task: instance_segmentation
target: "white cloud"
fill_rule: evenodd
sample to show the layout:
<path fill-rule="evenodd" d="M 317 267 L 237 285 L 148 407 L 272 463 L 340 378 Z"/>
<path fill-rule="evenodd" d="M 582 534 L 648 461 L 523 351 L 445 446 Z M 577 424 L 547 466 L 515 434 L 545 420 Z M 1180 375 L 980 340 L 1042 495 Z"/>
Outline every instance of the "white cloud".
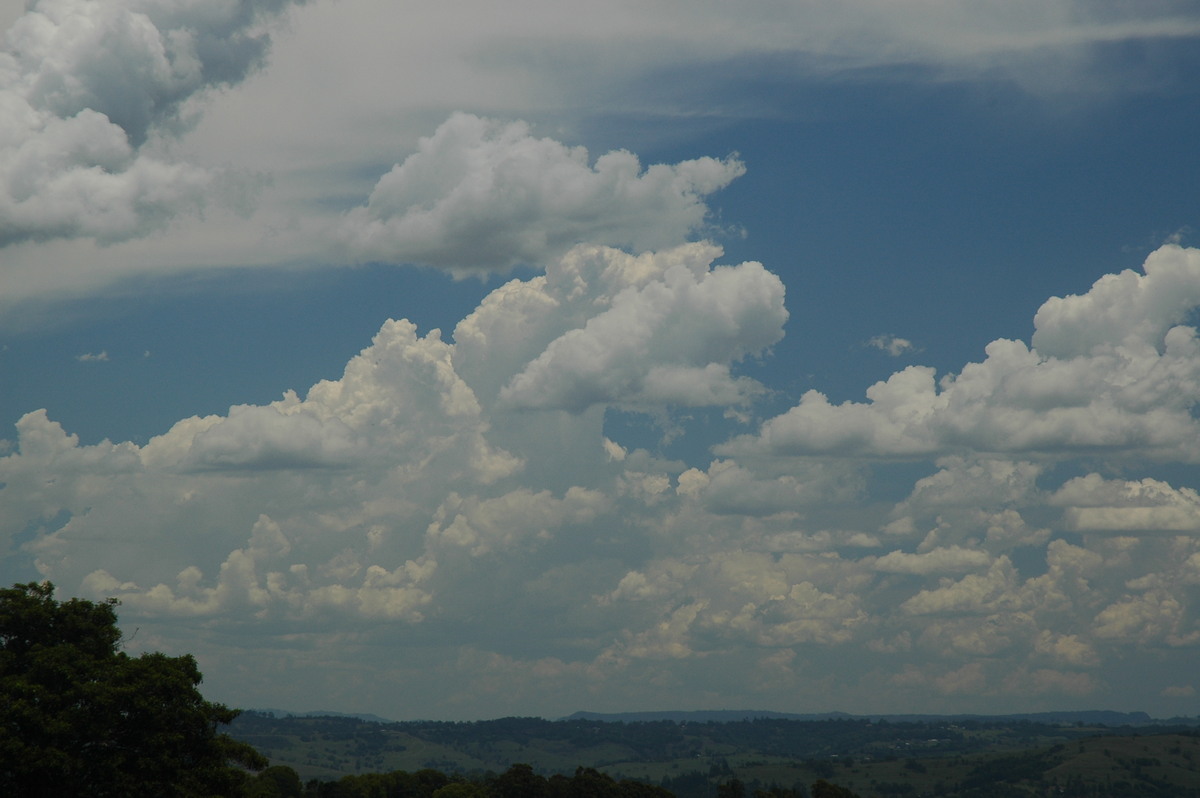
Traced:
<path fill-rule="evenodd" d="M 379 182 L 380 166 L 410 154 L 419 163 L 418 140 L 456 109 L 530 120 L 562 141 L 580 140 L 581 121 L 625 113 L 676 118 L 697 111 L 689 92 L 713 87 L 692 77 L 720 64 L 768 63 L 779 80 L 881 64 L 927 65 L 934 79 L 963 72 L 1013 76 L 1031 91 L 1108 92 L 1115 82 L 1140 91 L 1160 77 L 1154 70 L 1106 70 L 1107 60 L 1088 54 L 1097 43 L 1133 41 L 1150 48 L 1161 39 L 1198 34 L 1196 14 L 1162 6 L 1103 10 L 1071 0 L 1019 4 L 852 1 L 827 5 L 750 2 L 731 10 L 720 3 L 620 3 L 595 9 L 543 0 L 523 0 L 506 13 L 477 0 L 448 5 L 424 0 L 399 5 L 378 0 L 230 2 L 216 5 L 177 0 L 41 0 L 13 22 L 0 65 L 0 243 L 6 244 L 0 291 L 6 306 L 23 299 L 84 295 L 130 278 L 233 266 L 276 267 L 397 256 L 469 271 L 551 256 L 579 240 L 661 248 L 704 226 L 705 196 L 740 170 L 735 160 L 698 159 L 636 171 L 633 155 L 608 153 L 604 171 L 551 138 L 509 137 L 551 158 L 557 169 L 517 168 L 525 200 L 493 203 L 485 187 L 437 181 L 416 192 L 428 206 L 389 207 L 412 198 L 394 184 L 405 166 Z M 777 112 L 760 94 L 734 88 L 731 96 L 704 99 L 706 117 Z M 263 71 L 271 22 L 293 5 L 286 31 L 270 42 L 270 68 Z M 510 129 L 496 122 L 495 135 L 461 151 L 481 155 Z M 568 190 L 569 197 L 534 220 L 537 203 Z M 648 125 L 638 146 L 661 141 L 663 126 Z M 655 196 L 664 204 L 649 219 L 635 216 Z M 343 221 L 347 237 L 338 253 L 330 236 Z M 668 75 L 684 76 L 679 93 L 663 89 Z M 375 185 L 379 204 L 362 205 Z M 620 174 L 622 186 L 604 185 Z"/>
<path fill-rule="evenodd" d="M 1067 528 L 1081 530 L 1132 532 L 1146 530 L 1157 530 L 1200 534 L 1200 497 L 1194 489 L 1185 487 L 1177 489 L 1162 481 L 1149 478 L 1138 481 L 1106 480 L 1096 473 L 1069 480 L 1049 499 L 1049 503 L 1064 507 L 1064 521 Z"/>
<path fill-rule="evenodd" d="M 548 491 L 532 492 L 527 489 L 520 489 L 496 498 L 461 497 L 452 493 L 435 513 L 425 536 L 432 547 L 454 546 L 466 549 L 475 557 L 523 543 L 528 547 L 540 540 L 548 540 L 556 529 L 564 525 L 590 522 L 610 507 L 603 493 L 574 486 L 559 500 Z"/>
<path fill-rule="evenodd" d="M 1200 348 L 1194 328 L 1183 324 L 1189 311 L 1200 304 L 1200 251 L 1168 244 L 1147 258 L 1144 276 L 1128 272 L 1099 280 L 1086 295 L 1047 300 L 1035 317 L 1034 349 L 1019 341 L 999 339 L 986 346 L 986 359 L 936 381 L 933 369 L 913 365 L 868 388 L 866 403 L 831 404 L 823 394 L 809 390 L 789 412 L 767 421 L 758 436 L 740 438 L 717 450 L 724 454 L 819 455 L 919 458 L 964 451 L 1019 453 L 1062 458 L 1089 453 L 1200 462 L 1200 425 L 1191 412 L 1200 400 Z"/>
<path fill-rule="evenodd" d="M 701 227 L 709 210 L 702 199 L 744 173 L 744 166 L 733 156 L 724 161 L 708 158 L 643 168 L 635 155 L 626 151 L 609 152 L 590 164 L 585 148 L 570 148 L 549 138 L 535 138 L 525 123 L 496 121 L 456 112 L 430 136 L 419 141 L 417 151 L 379 180 L 366 205 L 348 212 L 338 234 L 352 259 L 435 265 L 462 274 L 477 270 L 506 270 L 519 263 L 540 264 L 582 242 L 650 250 L 680 243 Z"/>
<path fill-rule="evenodd" d="M 0 59 L 0 246 L 28 240 L 83 236 L 109 243 L 147 234 L 177 214 L 198 209 L 221 179 L 217 171 L 172 159 L 155 141 L 156 137 L 172 137 L 187 127 L 196 109 L 188 103 L 207 89 L 237 83 L 261 63 L 269 40 L 261 25 L 287 5 L 286 0 L 212 5 L 176 0 L 169 2 L 87 2 L 83 0 L 37 0 L 6 30 Z"/>
<path fill-rule="evenodd" d="M 778 339 L 785 315 L 780 281 L 756 264 L 712 268 L 716 247 L 693 243 L 664 253 L 635 256 L 602 247 L 582 248 L 554 262 L 544 275 L 503 285 L 457 328 L 462 342 L 444 342 L 436 329 L 422 337 L 408 321 L 388 321 L 338 379 L 320 381 L 302 397 L 291 391 L 271 404 L 233 406 L 226 415 L 184 419 L 148 443 L 84 446 L 41 412 L 29 414 L 18 425 L 17 452 L 0 460 L 6 500 L 0 526 L 11 536 L 34 518 L 70 518 L 26 547 L 49 577 L 76 583 L 91 593 L 117 592 L 130 610 L 158 617 L 223 617 L 247 611 L 271 624 L 338 614 L 361 618 L 391 617 L 417 623 L 485 558 L 505 562 L 496 579 L 515 578 L 513 552 L 559 551 L 562 536 L 627 535 L 630 522 L 612 523 L 617 506 L 648 507 L 671 498 L 671 477 L 643 454 L 618 447 L 601 434 L 602 415 L 513 407 L 499 387 L 537 362 L 565 336 L 622 307 L 641 292 L 656 291 L 671 312 L 639 334 L 640 347 L 626 347 L 623 366 L 630 375 L 663 366 L 706 373 Z M 150 545 L 161 528 L 188 529 L 176 546 L 149 560 L 121 555 L 122 546 L 99 545 L 115 538 L 137 547 Z M 599 405 L 636 399 L 649 409 L 669 399 L 649 391 L 614 392 L 594 399 Z M 523 306 L 529 314 L 518 335 L 509 335 L 510 311 Z M 142 510 L 136 523 L 121 518 L 134 502 Z M 682 317 L 703 312 L 713 329 Z M 62 469 L 62 476 L 47 484 L 41 476 Z"/>
<path fill-rule="evenodd" d="M 9 33 L 0 56 L 0 292 L 4 302 L 96 289 L 142 272 L 372 260 L 424 263 L 465 275 L 534 264 L 539 274 L 497 287 L 446 336 L 390 320 L 337 379 L 217 415 L 184 419 L 150 442 L 85 444 L 40 410 L 20 419 L 15 444 L 0 440 L 0 533 L 14 568 L 53 578 L 64 594 L 117 595 L 140 644 L 199 655 L 209 684 L 233 704 L 302 706 L 320 690 L 334 706 L 439 717 L 574 711 L 582 697 L 602 705 L 810 705 L 863 710 L 864 686 L 895 685 L 895 710 L 987 696 L 1127 698 L 1106 683 L 1144 649 L 1190 673 L 1200 569 L 1197 499 L 1186 470 L 1137 474 L 1143 460 L 1195 463 L 1200 350 L 1189 324 L 1200 299 L 1200 255 L 1173 245 L 1153 253 L 1142 276 L 1129 271 L 1041 307 L 1030 344 L 1002 339 L 955 375 L 915 365 L 868 389 L 866 401 L 836 404 L 818 390 L 710 460 L 694 445 L 677 461 L 641 448 L 607 410 L 643 411 L 671 430 L 706 423 L 688 408 L 716 407 L 749 421 L 770 392 L 745 375 L 785 331 L 784 283 L 757 263 L 723 264 L 709 233 L 709 198 L 743 172 L 737 156 L 648 165 L 625 150 L 594 156 L 562 142 L 607 140 L 620 111 L 655 120 L 693 109 L 671 75 L 708 92 L 705 69 L 770 62 L 769 79 L 882 64 L 917 65 L 924 79 L 981 70 L 1047 90 L 1100 85 L 1086 51 L 1094 43 L 1197 34 L 1196 15 L 1175 9 L 1053 2 L 624 3 L 608 6 L 518 0 L 514 5 L 346 0 L 305 3 L 264 72 L 265 33 L 286 2 L 38 0 Z M 732 74 L 733 89 L 703 105 L 703 125 L 735 112 L 776 113 Z M 254 169 L 272 173 L 253 207 L 223 180 Z M 910 340 L 882 334 L 866 344 L 897 357 L 915 352 Z M 644 124 L 642 144 L 679 128 Z"/>
<path fill-rule="evenodd" d="M 893 551 L 879 558 L 873 565 L 876 570 L 886 572 L 926 575 L 934 573 L 961 573 L 974 571 L 989 566 L 993 560 L 986 551 L 955 546 L 950 546 L 916 554 Z"/>
<path fill-rule="evenodd" d="M 1185 641 L 1178 636 L 1185 618 L 1183 604 L 1174 596 L 1152 591 L 1141 595 L 1127 597 L 1109 604 L 1096 616 L 1094 632 L 1099 639 L 1114 639 L 1145 644 L 1165 639 L 1174 644 L 1181 644 Z M 1193 642 L 1200 639 L 1200 632 L 1191 632 L 1186 642 Z"/>
<path fill-rule="evenodd" d="M 563 709 L 588 689 L 609 701 L 634 700 L 648 683 L 682 701 L 698 683 L 745 685 L 747 702 L 795 696 L 851 702 L 862 683 L 893 682 L 915 701 L 972 690 L 989 696 L 1100 695 L 1132 646 L 1181 655 L 1198 642 L 1193 590 L 1200 582 L 1200 539 L 1190 525 L 1200 504 L 1192 489 L 1161 479 L 1116 479 L 1091 473 L 1069 479 L 1043 460 L 974 453 L 942 456 L 891 501 L 877 500 L 871 464 L 854 458 L 720 457 L 702 467 L 661 459 L 605 429 L 605 408 L 617 406 L 659 413 L 678 396 L 647 389 L 644 376 L 658 367 L 723 371 L 779 339 L 785 315 L 780 281 L 756 264 L 717 267 L 718 247 L 696 243 L 642 255 L 583 245 L 548 263 L 543 274 L 499 286 L 447 337 L 389 320 L 338 377 L 268 404 L 234 406 L 227 414 L 185 419 L 150 442 L 85 445 L 39 410 L 19 421 L 15 449 L 0 458 L 0 534 L 66 592 L 121 598 L 124 619 L 145 629 L 146 639 L 206 656 L 214 683 L 265 696 L 287 696 L 267 679 L 234 680 L 235 664 L 270 665 L 276 645 L 296 655 L 312 685 L 349 697 L 330 672 L 393 673 L 399 666 L 379 659 L 404 629 L 407 683 L 421 686 L 429 713 L 520 711 L 541 673 Z M 246 647 L 235 627 L 272 646 Z M 591 362 L 565 356 L 586 341 Z M 501 668 L 512 689 L 501 691 L 493 667 Z M 803 686 L 813 673 L 827 673 L 820 685 Z"/>
<path fill-rule="evenodd" d="M 110 359 L 106 350 L 103 350 L 97 353 L 92 353 L 90 352 L 77 355 L 75 359 L 80 362 L 106 362 Z"/>
<path fill-rule="evenodd" d="M 947 613 L 985 614 L 1004 609 L 1011 604 L 1011 596 L 1017 584 L 1017 575 L 1010 560 L 1005 556 L 994 560 L 986 573 L 968 575 L 957 581 L 945 580 L 937 588 L 924 589 L 903 603 L 902 610 L 915 615 L 931 615 Z"/>
<path fill-rule="evenodd" d="M 713 460 L 706 472 L 693 468 L 678 477 L 679 493 L 699 499 L 707 510 L 719 515 L 756 516 L 799 510 L 807 506 L 834 503 L 850 503 L 861 496 L 865 487 L 860 475 L 836 465 L 811 464 L 784 475 L 764 477 L 730 460 Z"/>
<path fill-rule="evenodd" d="M 637 406 L 683 405 L 690 406 L 742 404 L 763 389 L 754 381 L 731 376 L 729 365 L 780 340 L 785 319 L 782 282 L 755 262 L 709 270 L 701 261 L 670 267 L 655 281 L 619 292 L 604 312 L 589 319 L 583 327 L 564 332 L 504 387 L 501 400 L 515 407 L 559 408 L 578 411 L 597 403 Z"/>
<path fill-rule="evenodd" d="M 1143 275 L 1130 270 L 1100 277 L 1086 294 L 1049 298 L 1034 317 L 1033 347 L 1045 357 L 1067 360 L 1085 356 L 1124 351 L 1135 352 L 1151 347 L 1161 354 L 1172 330 L 1186 318 L 1189 311 L 1200 305 L 1200 251 L 1169 243 L 1151 254 L 1145 261 Z"/>
<path fill-rule="evenodd" d="M 1035 651 L 1063 664 L 1079 667 L 1087 667 L 1099 664 L 1100 659 L 1093 645 L 1084 640 L 1078 634 L 1057 634 L 1047 630 L 1042 630 L 1034 644 Z"/>

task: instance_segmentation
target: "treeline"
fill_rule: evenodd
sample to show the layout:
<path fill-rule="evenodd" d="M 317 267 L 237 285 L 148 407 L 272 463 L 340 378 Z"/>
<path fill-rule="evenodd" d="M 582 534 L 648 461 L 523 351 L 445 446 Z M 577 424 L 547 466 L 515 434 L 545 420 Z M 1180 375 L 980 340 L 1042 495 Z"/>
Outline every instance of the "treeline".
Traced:
<path fill-rule="evenodd" d="M 572 776 L 557 774 L 546 777 L 536 773 L 529 764 L 515 764 L 502 774 L 473 779 L 448 775 L 433 769 L 425 769 L 415 772 L 398 771 L 344 776 L 336 781 L 311 780 L 304 784 L 294 769 L 284 766 L 273 766 L 258 773 L 244 785 L 240 798 L 676 798 L 675 793 L 663 787 L 628 779 L 617 780 L 592 768 L 579 767 Z M 849 791 L 821 780 L 815 783 L 811 792 L 802 788 L 774 788 L 749 792 L 740 781 L 734 779 L 715 786 L 715 798 L 858 798 Z"/>
<path fill-rule="evenodd" d="M 280 747 L 287 736 L 322 737 L 328 740 L 354 740 L 361 757 L 384 753 L 393 748 L 394 735 L 405 735 L 447 747 L 494 768 L 505 767 L 512 760 L 500 760 L 506 751 L 501 746 L 568 746 L 585 762 L 593 762 L 589 753 L 607 746 L 621 749 L 620 762 L 646 762 L 706 756 L 713 750 L 753 751 L 757 755 L 801 760 L 854 756 L 969 754 L 1002 746 L 1018 748 L 1094 735 L 1097 730 L 1070 726 L 1055 726 L 1027 721 L 893 722 L 855 718 L 808 721 L 767 718 L 750 720 L 679 723 L 672 721 L 613 722 L 590 720 L 551 720 L 523 717 L 464 722 L 416 721 L 377 723 L 342 717 L 283 717 L 247 711 L 233 724 L 230 734 L 263 750 Z M 445 767 L 441 763 L 431 762 L 430 767 Z"/>

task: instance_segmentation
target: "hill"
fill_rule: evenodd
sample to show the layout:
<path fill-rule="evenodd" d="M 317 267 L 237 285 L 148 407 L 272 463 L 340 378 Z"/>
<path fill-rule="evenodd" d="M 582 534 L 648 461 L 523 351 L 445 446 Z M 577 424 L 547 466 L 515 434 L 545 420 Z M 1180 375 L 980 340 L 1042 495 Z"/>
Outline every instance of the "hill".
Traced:
<path fill-rule="evenodd" d="M 467 723 L 431 722 L 378 723 L 340 716 L 279 717 L 251 711 L 235 721 L 230 734 L 255 746 L 275 764 L 291 766 L 305 779 L 333 780 L 345 774 L 433 769 L 469 777 L 502 772 L 515 762 L 527 763 L 543 775 L 570 774 L 579 766 L 592 767 L 618 778 L 630 778 L 665 786 L 681 798 L 711 796 L 719 783 L 739 780 L 750 788 L 807 786 L 820 777 L 841 784 L 864 796 L 1117 795 L 1200 797 L 1200 739 L 1194 727 L 1113 727 L 1075 722 L 1053 723 L 1020 719 L 979 718 L 898 722 L 844 717 L 810 720 L 769 717 L 727 721 L 614 721 L 583 718 L 555 721 L 533 718 L 511 718 Z"/>

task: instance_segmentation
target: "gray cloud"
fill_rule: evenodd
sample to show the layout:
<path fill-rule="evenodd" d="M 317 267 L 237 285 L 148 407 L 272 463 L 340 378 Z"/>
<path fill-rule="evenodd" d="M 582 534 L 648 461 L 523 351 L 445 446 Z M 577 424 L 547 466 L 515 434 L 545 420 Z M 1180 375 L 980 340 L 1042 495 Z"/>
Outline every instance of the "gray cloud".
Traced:
<path fill-rule="evenodd" d="M 197 111 L 187 104 L 207 90 L 237 83 L 262 64 L 269 40 L 261 24 L 290 4 L 287 0 L 239 1 L 216 6 L 178 0 L 154 0 L 98 3 L 81 0 L 42 0 L 32 3 L 6 32 L 0 56 L 0 106 L 5 109 L 0 135 L 0 247 L 20 241 L 82 236 L 110 243 L 146 234 L 179 213 L 199 209 L 219 176 L 215 171 L 178 161 L 151 144 L 155 136 L 171 137 L 188 128 Z"/>

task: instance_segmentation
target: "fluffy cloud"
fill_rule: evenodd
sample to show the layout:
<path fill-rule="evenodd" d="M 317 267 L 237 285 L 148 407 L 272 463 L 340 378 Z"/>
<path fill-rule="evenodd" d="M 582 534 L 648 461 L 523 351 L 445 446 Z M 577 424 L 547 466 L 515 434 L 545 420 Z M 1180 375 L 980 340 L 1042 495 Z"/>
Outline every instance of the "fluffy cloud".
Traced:
<path fill-rule="evenodd" d="M 518 403 L 501 387 L 545 360 L 541 373 L 554 376 L 558 343 L 614 313 L 627 320 L 626 303 L 649 291 L 662 302 L 667 316 L 636 332 L 634 347 L 620 340 L 620 323 L 595 339 L 622 352 L 626 379 L 662 368 L 728 375 L 732 362 L 778 339 L 784 318 L 781 283 L 756 264 L 714 268 L 719 249 L 694 243 L 660 254 L 633 255 L 601 247 L 582 248 L 559 259 L 544 275 L 503 285 L 457 328 L 461 342 L 444 341 L 437 329 L 421 337 L 409 321 L 388 321 L 338 379 L 319 382 L 302 398 L 292 391 L 267 406 L 235 406 L 225 415 L 185 419 L 148 443 L 84 446 L 39 411 L 20 420 L 16 452 L 0 461 L 6 534 L 16 535 L 34 519 L 65 519 L 26 548 L 49 577 L 76 582 L 92 594 L 116 592 L 130 608 L 153 615 L 209 618 L 247 610 L 276 621 L 335 613 L 422 621 L 431 602 L 483 559 L 509 558 L 514 551 L 554 550 L 561 535 L 588 535 L 621 504 L 646 504 L 670 493 L 670 477 L 649 458 L 622 450 L 620 460 L 609 456 L 596 413 L 563 413 L 558 403 Z M 135 567 L 99 540 L 112 536 L 147 544 L 163 525 L 192 530 L 187 543 Z M 667 401 L 638 389 L 597 394 L 594 404 Z M 525 308 L 530 322 L 509 335 L 515 308 Z M 130 502 L 144 508 L 136 522 L 120 520 Z M 680 320 L 711 313 L 711 330 Z M 716 401 L 743 401 L 734 391 Z M 60 471 L 48 484 L 40 475 Z"/>
<path fill-rule="evenodd" d="M 0 246 L 23 240 L 87 236 L 107 243 L 145 234 L 181 211 L 200 208 L 219 175 L 203 168 L 174 161 L 149 144 L 156 135 L 171 135 L 185 129 L 194 110 L 187 103 L 207 89 L 239 82 L 262 61 L 269 40 L 261 24 L 289 4 L 289 0 L 243 1 L 215 5 L 181 1 L 129 0 L 99 3 L 85 0 L 38 0 L 7 30 L 0 55 L 0 240 Z"/>
<path fill-rule="evenodd" d="M 878 559 L 874 565 L 876 570 L 887 572 L 927 575 L 933 573 L 953 573 L 970 572 L 990 565 L 991 557 L 984 551 L 956 546 L 950 546 L 936 549 L 922 554 L 911 554 L 900 551 L 893 551 Z"/>
<path fill-rule="evenodd" d="M 1154 530 L 1200 534 L 1200 497 L 1195 490 L 1187 487 L 1177 489 L 1162 481 L 1149 478 L 1138 481 L 1106 480 L 1096 473 L 1067 481 L 1049 500 L 1050 504 L 1064 506 L 1064 522 L 1068 528 L 1098 531 L 1131 532 Z"/>
<path fill-rule="evenodd" d="M 304 2 L 271 50 L 271 67 L 244 81 L 265 59 L 269 21 L 292 3 L 287 0 L 234 0 L 214 5 L 181 0 L 38 0 L 7 32 L 0 58 L 0 246 L 8 245 L 0 280 L 4 302 L 83 292 L 134 276 L 219 267 L 397 259 L 427 262 L 462 271 L 504 268 L 516 260 L 544 262 L 579 240 L 656 248 L 677 243 L 704 226 L 706 196 L 741 171 L 735 158 L 642 166 L 629 153 L 609 153 L 592 162 L 580 151 L 503 124 L 478 121 L 488 130 L 414 153 L 375 187 L 380 165 L 410 153 L 435 122 L 454 109 L 478 109 L 571 130 L 583 115 L 595 120 L 627 114 L 679 114 L 774 113 L 769 93 L 735 90 L 714 104 L 702 71 L 748 61 L 784 65 L 777 78 L 792 80 L 796 67 L 824 72 L 877 64 L 924 64 L 942 70 L 1007 71 L 1032 90 L 1104 91 L 1114 83 L 1158 85 L 1156 58 L 1139 59 L 1138 68 L 1104 74 L 1111 59 L 1089 57 L 1091 45 L 1130 40 L 1150 49 L 1169 37 L 1196 35 L 1197 15 L 1171 7 L 1083 8 L 1071 0 L 1019 4 L 849 2 L 827 5 L 750 2 L 733 11 L 718 3 L 622 4 L 620 14 L 539 0 L 522 0 L 520 13 L 498 14 L 492 5 L 471 0 L 451 7 L 425 0 L 399 5 L 372 0 Z M 173 221 L 170 238 L 146 236 Z M 519 191 L 499 190 L 500 178 Z M 341 246 L 330 245 L 340 225 Z"/>
<path fill-rule="evenodd" d="M 1200 554 L 1195 491 L 1166 480 L 1117 478 L 1086 467 L 989 452 L 947 454 L 908 474 L 904 492 L 882 500 L 871 458 L 724 456 L 702 465 L 663 459 L 604 427 L 607 407 L 666 415 L 676 405 L 743 403 L 757 395 L 736 373 L 737 364 L 778 340 L 785 320 L 782 283 L 757 264 L 717 265 L 718 247 L 696 243 L 637 255 L 601 246 L 580 246 L 549 262 L 543 274 L 498 286 L 447 336 L 389 320 L 340 375 L 267 404 L 234 406 L 225 414 L 185 419 L 149 442 L 84 444 L 39 410 L 20 419 L 15 447 L 0 459 L 0 531 L 10 550 L 69 593 L 122 599 L 124 620 L 142 628 L 145 644 L 198 652 L 215 682 L 267 702 L 303 703 L 303 696 L 256 674 L 284 653 L 330 695 L 385 702 L 378 674 L 409 684 L 423 714 L 568 710 L 587 689 L 618 703 L 662 696 L 683 704 L 702 684 L 753 703 L 794 696 L 853 707 L 862 684 L 887 682 L 917 701 L 940 695 L 1102 696 L 1132 650 L 1150 649 L 1163 658 L 1184 658 L 1200 638 L 1195 620 Z M 686 391 L 657 391 L 650 376 L 659 368 L 694 375 Z M 1175 336 L 1180 327 L 1137 325 L 1128 311 L 1118 326 L 1150 340 Z M 1098 335 L 1074 359 L 1132 344 Z M 554 705 L 521 707 L 533 695 Z"/>
<path fill-rule="evenodd" d="M 660 278 L 641 287 L 622 290 L 603 313 L 589 319 L 585 326 L 563 333 L 508 383 L 500 394 L 503 401 L 517 407 L 560 408 L 578 411 L 597 403 L 635 405 L 726 405 L 743 403 L 762 389 L 753 380 L 732 377 L 728 364 L 779 341 L 787 314 L 783 306 L 783 287 L 779 279 L 754 262 L 709 271 L 703 262 L 670 267 Z"/>
<path fill-rule="evenodd" d="M 1047 300 L 1035 317 L 1034 349 L 1019 341 L 1000 339 L 986 346 L 987 357 L 937 381 L 933 368 L 911 366 L 868 388 L 867 401 L 833 404 L 819 391 L 806 392 L 797 406 L 764 424 L 759 435 L 735 441 L 718 450 L 725 454 L 828 455 L 914 459 L 964 451 L 1014 453 L 1063 458 L 1089 453 L 1200 462 L 1200 427 L 1192 411 L 1200 400 L 1200 345 L 1194 328 L 1185 324 L 1189 312 L 1200 304 L 1200 251 L 1168 244 L 1148 257 L 1141 275 L 1129 271 L 1100 279 L 1087 294 Z"/>
<path fill-rule="evenodd" d="M 457 112 L 428 137 L 420 140 L 417 151 L 379 180 L 366 205 L 346 214 L 339 235 L 352 259 L 435 265 L 461 274 L 476 270 L 507 269 L 519 263 L 539 264 L 581 242 L 628 247 L 641 251 L 678 244 L 704 223 L 708 210 L 702 199 L 745 172 L 737 158 L 703 158 L 672 165 L 654 165 L 644 170 L 636 156 L 623 150 L 607 153 L 590 165 L 584 147 L 571 148 L 551 139 L 534 137 L 524 122 L 506 123 Z"/>

